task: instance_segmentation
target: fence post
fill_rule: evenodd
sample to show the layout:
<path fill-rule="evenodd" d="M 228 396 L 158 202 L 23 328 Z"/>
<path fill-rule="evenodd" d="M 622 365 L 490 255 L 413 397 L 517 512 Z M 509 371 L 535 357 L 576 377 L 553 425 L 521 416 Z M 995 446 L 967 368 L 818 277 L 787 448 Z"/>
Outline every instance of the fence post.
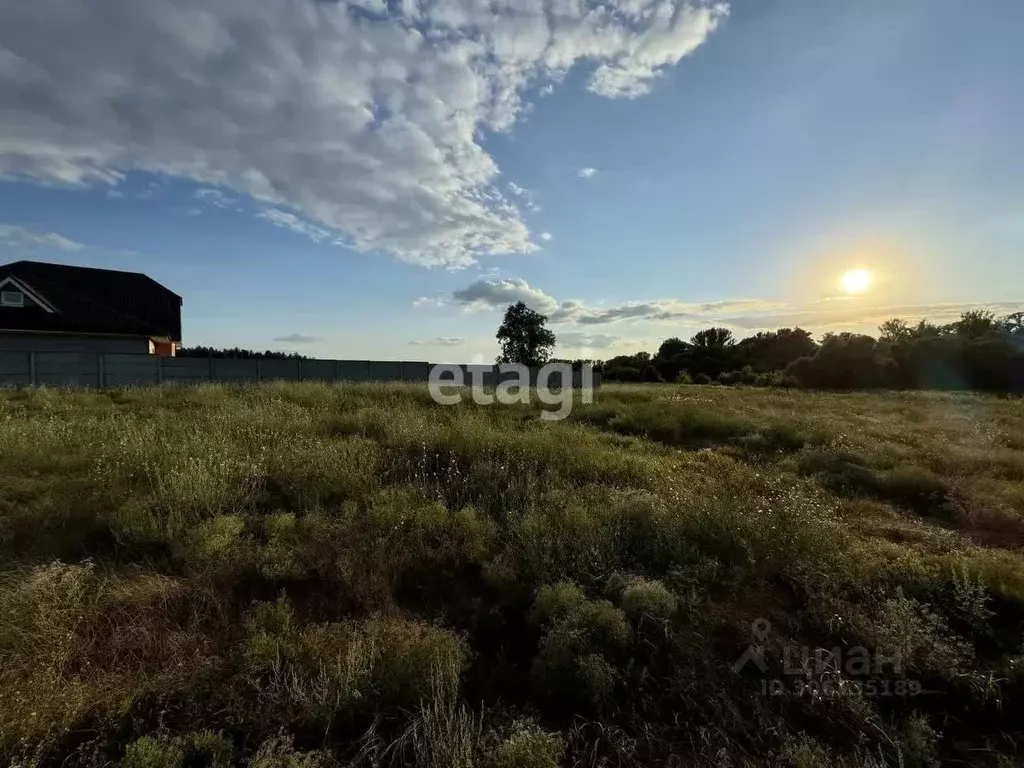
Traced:
<path fill-rule="evenodd" d="M 214 378 L 214 359 L 212 355 L 209 357 L 208 370 L 208 380 L 212 382 Z"/>
<path fill-rule="evenodd" d="M 340 381 L 340 362 L 342 361 L 335 359 L 335 369 L 334 378 L 335 382 Z"/>
<path fill-rule="evenodd" d="M 36 351 L 30 351 L 29 353 L 30 380 L 30 384 L 34 386 L 37 384 L 36 361 Z"/>
<path fill-rule="evenodd" d="M 302 365 L 303 361 L 300 357 L 296 362 L 297 366 L 297 381 L 303 381 L 302 370 Z"/>
<path fill-rule="evenodd" d="M 261 359 L 256 357 L 256 379 L 257 383 L 261 382 L 262 378 L 261 373 Z"/>
<path fill-rule="evenodd" d="M 105 353 L 101 352 L 97 354 L 97 389 L 103 389 L 105 385 Z"/>
<path fill-rule="evenodd" d="M 158 385 L 162 385 L 163 381 L 163 357 L 158 355 L 157 360 L 157 381 Z"/>

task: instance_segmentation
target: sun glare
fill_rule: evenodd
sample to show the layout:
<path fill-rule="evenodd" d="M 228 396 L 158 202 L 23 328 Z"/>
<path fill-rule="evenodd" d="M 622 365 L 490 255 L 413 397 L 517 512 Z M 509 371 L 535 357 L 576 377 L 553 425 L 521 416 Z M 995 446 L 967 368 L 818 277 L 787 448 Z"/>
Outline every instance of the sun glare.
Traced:
<path fill-rule="evenodd" d="M 840 287 L 846 294 L 861 294 L 866 292 L 870 287 L 873 281 L 873 276 L 871 272 L 865 269 L 854 269 L 844 273 L 839 282 Z"/>

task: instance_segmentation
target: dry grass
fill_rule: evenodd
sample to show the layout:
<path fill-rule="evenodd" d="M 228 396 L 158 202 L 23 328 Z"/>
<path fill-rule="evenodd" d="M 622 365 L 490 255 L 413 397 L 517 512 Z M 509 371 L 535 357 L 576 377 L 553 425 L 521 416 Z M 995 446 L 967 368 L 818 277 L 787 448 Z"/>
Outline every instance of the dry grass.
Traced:
<path fill-rule="evenodd" d="M 475 766 L 930 765 L 939 760 L 988 765 L 1011 759 L 1024 737 L 1016 712 L 1024 699 L 1024 405 L 1018 400 L 950 393 L 834 394 L 692 386 L 608 386 L 564 423 L 541 422 L 532 406 L 435 406 L 420 386 L 307 384 L 88 391 L 35 389 L 0 394 L 0 761 L 20 765 L 284 766 L 371 765 Z M 857 647 L 900 658 L 900 666 L 861 680 L 835 660 Z M 732 666 L 753 641 L 767 664 L 766 673 Z M 827 650 L 828 664 L 786 665 L 800 647 Z M 787 683 L 780 695 L 765 695 L 768 678 Z M 770 621 L 770 633 L 751 636 L 754 619 Z M 929 695 L 894 695 L 918 682 Z"/>

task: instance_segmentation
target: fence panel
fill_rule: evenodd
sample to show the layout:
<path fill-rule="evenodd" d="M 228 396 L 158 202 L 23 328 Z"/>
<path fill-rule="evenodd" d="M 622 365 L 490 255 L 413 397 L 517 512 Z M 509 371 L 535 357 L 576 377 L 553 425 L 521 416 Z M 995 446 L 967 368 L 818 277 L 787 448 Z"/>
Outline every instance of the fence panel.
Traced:
<path fill-rule="evenodd" d="M 337 361 L 333 360 L 299 360 L 299 379 L 306 381 L 335 381 L 337 372 Z"/>
<path fill-rule="evenodd" d="M 149 354 L 39 351 L 31 352 L 0 350 L 0 385 L 15 386 L 42 384 L 57 386 L 140 386 L 164 383 L 181 384 L 215 381 L 230 383 L 278 380 L 364 381 L 396 381 L 427 382 L 434 364 L 418 361 L 382 361 L 157 357 Z M 490 388 L 502 380 L 515 377 L 512 373 L 499 374 L 498 367 L 489 365 L 460 365 L 466 387 L 478 382 Z M 547 384 L 553 387 L 567 385 L 560 373 L 549 376 Z M 579 388 L 585 383 L 581 371 L 575 370 L 572 376 L 572 387 Z M 593 388 L 600 386 L 600 376 L 591 374 Z M 535 369 L 531 374 L 531 385 L 536 386 L 538 373 Z"/>
<path fill-rule="evenodd" d="M 98 387 L 100 383 L 100 356 L 95 353 L 57 352 L 35 352 L 35 383 L 52 386 L 85 387 Z"/>
<path fill-rule="evenodd" d="M 167 383 L 192 383 L 211 379 L 211 361 L 206 358 L 195 358 L 161 357 L 160 361 L 161 381 Z"/>
<path fill-rule="evenodd" d="M 104 386 L 140 386 L 157 384 L 160 380 L 160 362 L 163 358 L 146 354 L 116 353 L 108 353 L 103 356 Z"/>
<path fill-rule="evenodd" d="M 259 378 L 264 381 L 271 380 L 286 380 L 295 381 L 300 379 L 300 360 L 261 359 L 257 361 L 259 365 Z"/>
<path fill-rule="evenodd" d="M 31 353 L 18 351 L 1 351 L 0 356 L 0 385 L 17 386 L 25 386 L 32 384 L 32 368 Z"/>
<path fill-rule="evenodd" d="M 337 370 L 337 380 L 344 381 L 367 381 L 371 379 L 370 372 L 371 361 L 336 360 Z"/>

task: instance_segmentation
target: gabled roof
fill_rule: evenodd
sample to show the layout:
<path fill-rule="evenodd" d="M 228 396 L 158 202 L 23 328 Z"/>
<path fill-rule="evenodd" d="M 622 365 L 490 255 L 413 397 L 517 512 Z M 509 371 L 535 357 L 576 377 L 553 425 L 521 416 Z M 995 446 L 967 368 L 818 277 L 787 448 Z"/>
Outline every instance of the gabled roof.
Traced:
<path fill-rule="evenodd" d="M 0 306 L 0 329 L 20 330 L 140 335 L 170 338 L 175 341 L 181 341 L 180 297 L 145 274 L 29 261 L 19 261 L 0 266 L 0 283 L 9 277 L 15 278 L 34 301 L 34 305 L 16 308 Z"/>

